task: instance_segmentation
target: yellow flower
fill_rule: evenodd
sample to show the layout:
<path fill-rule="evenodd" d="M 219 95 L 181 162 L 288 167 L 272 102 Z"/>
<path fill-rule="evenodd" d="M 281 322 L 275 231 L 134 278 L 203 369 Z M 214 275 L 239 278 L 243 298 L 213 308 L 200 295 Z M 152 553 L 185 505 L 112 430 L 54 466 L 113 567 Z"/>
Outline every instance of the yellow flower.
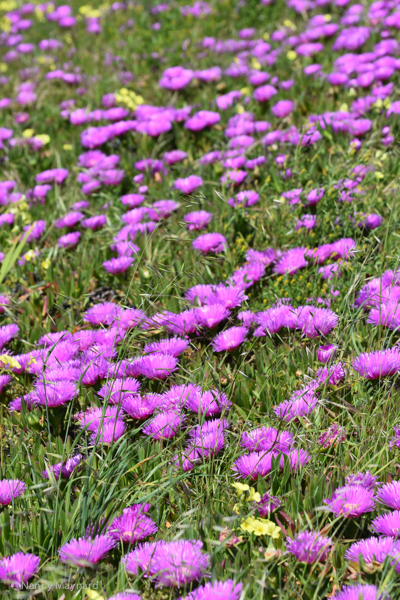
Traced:
<path fill-rule="evenodd" d="M 27 139 L 32 138 L 35 132 L 35 130 L 30 128 L 25 130 L 22 133 L 22 137 Z"/>
<path fill-rule="evenodd" d="M 231 486 L 234 487 L 237 491 L 239 496 L 241 496 L 245 491 L 249 491 L 250 489 L 249 485 L 245 484 L 242 484 L 238 482 L 236 482 Z"/>
<path fill-rule="evenodd" d="M 291 50 L 289 51 L 288 51 L 286 55 L 288 59 L 292 61 L 296 59 L 297 57 L 297 53 L 295 51 Z"/>
<path fill-rule="evenodd" d="M 0 63 L 0 72 L 5 73 L 3 72 L 7 72 L 8 68 L 7 64 L 3 63 Z"/>
<path fill-rule="evenodd" d="M 256 519 L 252 516 L 251 516 L 241 523 L 240 528 L 244 531 L 248 531 L 246 532 L 252 533 L 254 528 L 254 522 Z"/>
<path fill-rule="evenodd" d="M 40 135 L 36 135 L 35 138 L 36 139 L 42 142 L 43 145 L 45 145 L 49 143 L 50 141 L 50 136 L 46 134 L 38 134 Z"/>
<path fill-rule="evenodd" d="M 245 96 L 250 96 L 251 94 L 251 90 L 247 87 L 245 87 L 240 90 L 240 92 Z"/>
<path fill-rule="evenodd" d="M 279 539 L 281 529 L 271 521 L 267 519 L 259 519 L 263 524 L 264 532 L 263 534 L 271 537 L 274 539 Z"/>
<path fill-rule="evenodd" d="M 249 495 L 247 499 L 250 503 L 250 501 L 254 501 L 258 503 L 261 501 L 261 496 L 259 492 L 256 492 L 254 488 L 252 487 L 251 486 L 249 493 Z"/>
<path fill-rule="evenodd" d="M 245 112 L 245 108 L 240 104 L 237 104 L 236 107 L 236 112 L 239 114 L 241 114 Z"/>
<path fill-rule="evenodd" d="M 51 265 L 51 261 L 47 258 L 46 259 L 42 261 L 41 265 L 43 269 L 47 270 L 50 266 Z"/>
<path fill-rule="evenodd" d="M 69 151 L 73 149 L 73 146 L 70 144 L 64 144 L 63 147 L 64 150 Z"/>
<path fill-rule="evenodd" d="M 283 24 L 284 26 L 293 30 L 294 32 L 297 29 L 295 24 L 291 21 L 287 19 L 283 22 Z"/>
<path fill-rule="evenodd" d="M 0 363 L 1 363 L 7 368 L 16 368 L 21 369 L 21 365 L 20 364 L 14 357 L 3 354 L 5 355 L 0 355 Z"/>

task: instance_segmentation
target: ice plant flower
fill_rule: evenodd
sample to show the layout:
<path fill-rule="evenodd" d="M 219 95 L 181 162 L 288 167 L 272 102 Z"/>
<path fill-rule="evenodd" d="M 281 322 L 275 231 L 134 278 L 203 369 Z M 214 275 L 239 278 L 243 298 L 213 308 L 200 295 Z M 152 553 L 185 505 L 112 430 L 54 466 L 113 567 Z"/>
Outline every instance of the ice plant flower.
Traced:
<path fill-rule="evenodd" d="M 340 592 L 336 592 L 332 600 L 389 600 L 389 597 L 383 593 L 379 593 L 378 589 L 375 585 L 367 584 L 357 584 L 350 586 L 344 586 Z"/>
<path fill-rule="evenodd" d="M 17 479 L 13 480 L 4 479 L 0 481 L 0 504 L 3 506 L 10 504 L 14 499 L 22 495 L 26 491 L 26 487 L 25 483 Z"/>
<path fill-rule="evenodd" d="M 310 564 L 317 562 L 324 562 L 333 544 L 332 540 L 328 537 L 324 537 L 317 532 L 304 531 L 299 533 L 291 540 L 286 542 L 287 551 L 291 554 L 293 554 L 298 561 Z"/>
<path fill-rule="evenodd" d="M 336 489 L 331 498 L 325 499 L 324 503 L 328 505 L 330 510 L 337 515 L 347 518 L 357 517 L 367 512 L 372 512 L 375 508 L 375 504 L 374 491 L 357 485 L 349 485 Z"/>
<path fill-rule="evenodd" d="M 33 554 L 24 554 L 22 551 L 17 553 L 0 559 L 0 580 L 14 588 L 21 589 L 25 583 L 39 571 L 40 558 Z"/>
<path fill-rule="evenodd" d="M 228 246 L 226 239 L 222 234 L 218 233 L 207 233 L 198 237 L 192 242 L 192 246 L 197 250 L 204 254 L 213 253 L 217 254 L 223 252 L 227 250 Z"/>
<path fill-rule="evenodd" d="M 400 510 L 400 481 L 391 481 L 393 482 L 384 485 L 378 489 L 377 494 L 377 498 L 379 502 L 393 509 Z"/>
<path fill-rule="evenodd" d="M 393 348 L 369 353 L 366 352 L 361 354 L 354 359 L 352 366 L 354 370 L 367 379 L 376 379 L 397 373 L 400 369 L 400 351 L 396 348 Z"/>
<path fill-rule="evenodd" d="M 216 581 L 213 583 L 207 583 L 203 586 L 199 587 L 188 595 L 179 599 L 182 600 L 240 600 L 243 587 L 241 583 L 236 584 L 233 580 L 229 579 L 225 581 Z"/>
<path fill-rule="evenodd" d="M 84 537 L 77 539 L 73 539 L 60 547 L 59 552 L 60 558 L 63 563 L 71 564 L 78 567 L 92 567 L 108 555 L 109 551 L 113 549 L 119 542 L 108 535 L 98 535 L 94 538 Z"/>
<path fill-rule="evenodd" d="M 374 519 L 371 524 L 371 530 L 375 533 L 380 535 L 394 537 L 392 538 L 398 539 L 400 535 L 400 510 L 396 510 L 396 511 L 379 516 Z"/>
<path fill-rule="evenodd" d="M 144 514 L 151 507 L 148 505 L 137 504 L 127 508 L 123 509 L 122 514 L 114 519 L 107 529 L 108 534 L 115 540 L 121 540 L 126 543 L 134 544 L 156 533 L 158 529 L 156 525 L 152 519 Z"/>
<path fill-rule="evenodd" d="M 61 462 L 54 465 L 48 465 L 45 471 L 42 472 L 42 476 L 48 480 L 52 474 L 57 481 L 61 477 L 69 478 L 72 474 L 79 466 L 84 459 L 83 454 L 77 454 L 76 456 L 68 459 L 65 463 Z"/>
<path fill-rule="evenodd" d="M 236 326 L 229 328 L 217 335 L 214 339 L 212 343 L 215 352 L 229 351 L 229 352 L 234 350 L 242 344 L 247 336 L 248 330 L 246 327 L 240 326 Z"/>
<path fill-rule="evenodd" d="M 367 565 L 377 564 L 382 564 L 387 557 L 395 559 L 390 563 L 396 566 L 396 571 L 400 573 L 400 542 L 395 540 L 393 537 L 371 537 L 352 544 L 345 553 L 345 559 L 358 563 L 361 556 Z"/>

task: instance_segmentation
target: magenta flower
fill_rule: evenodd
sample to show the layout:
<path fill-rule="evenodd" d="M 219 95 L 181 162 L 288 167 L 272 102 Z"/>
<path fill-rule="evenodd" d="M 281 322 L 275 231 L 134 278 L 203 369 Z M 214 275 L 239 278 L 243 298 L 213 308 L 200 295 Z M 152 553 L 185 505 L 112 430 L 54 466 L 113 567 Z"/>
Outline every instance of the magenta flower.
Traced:
<path fill-rule="evenodd" d="M 228 247 L 227 241 L 223 235 L 219 233 L 208 233 L 202 235 L 198 237 L 192 242 L 192 246 L 204 254 L 211 253 L 218 253 L 226 251 Z"/>
<path fill-rule="evenodd" d="M 284 118 L 288 116 L 293 110 L 295 105 L 293 101 L 287 100 L 279 100 L 271 109 L 271 111 L 274 116 L 278 118 Z"/>
<path fill-rule="evenodd" d="M 54 221 L 54 226 L 57 228 L 73 227 L 79 223 L 84 217 L 82 213 L 78 211 L 73 211 L 68 213 L 61 218 Z"/>
<path fill-rule="evenodd" d="M 400 542 L 395 540 L 391 537 L 371 537 L 352 544 L 345 553 L 345 559 L 358 563 L 361 555 L 367 566 L 375 563 L 382 564 L 388 556 L 395 559 L 391 564 L 396 565 L 396 571 L 400 573 L 399 559 L 400 561 Z"/>
<path fill-rule="evenodd" d="M 345 427 L 341 426 L 336 423 L 332 423 L 327 430 L 318 437 L 318 443 L 324 448 L 328 448 L 334 445 L 338 444 L 346 439 L 346 431 Z"/>
<path fill-rule="evenodd" d="M 199 230 L 203 229 L 211 222 L 212 218 L 212 214 L 206 211 L 202 210 L 203 211 L 197 211 L 191 212 L 186 214 L 183 219 L 187 226 L 190 231 L 195 230 Z"/>
<path fill-rule="evenodd" d="M 273 86 L 268 84 L 263 86 L 259 87 L 254 91 L 253 95 L 256 101 L 263 102 L 269 101 L 276 93 L 277 95 L 277 89 Z"/>
<path fill-rule="evenodd" d="M 14 499 L 22 495 L 26 491 L 26 487 L 25 483 L 17 479 L 13 480 L 4 479 L 0 481 L 0 504 L 3 506 L 10 504 Z"/>
<path fill-rule="evenodd" d="M 24 554 L 23 552 L 19 552 L 10 556 L 0 559 L 0 578 L 3 582 L 16 588 L 22 588 L 22 584 L 26 583 L 32 577 L 39 571 L 40 558 L 33 554 Z"/>
<path fill-rule="evenodd" d="M 297 222 L 295 226 L 295 230 L 302 229 L 300 228 L 309 229 L 313 229 L 317 224 L 317 219 L 316 215 L 305 214 L 301 218 L 297 220 Z"/>
<path fill-rule="evenodd" d="M 248 329 L 242 326 L 234 326 L 222 332 L 215 337 L 212 343 L 213 348 L 215 352 L 228 351 L 232 351 L 242 344 L 244 341 L 248 332 Z"/>
<path fill-rule="evenodd" d="M 372 490 L 378 485 L 378 477 L 374 476 L 367 470 L 365 473 L 360 473 L 350 475 L 346 477 L 346 486 L 354 485 L 358 485 L 367 489 Z"/>
<path fill-rule="evenodd" d="M 106 302 L 97 304 L 91 308 L 86 311 L 83 316 L 83 321 L 89 323 L 93 325 L 101 325 L 110 326 L 117 317 L 119 313 L 119 308 L 116 304 L 109 302 Z"/>
<path fill-rule="evenodd" d="M 224 393 L 213 390 L 202 392 L 200 388 L 197 388 L 190 393 L 186 401 L 186 408 L 197 414 L 208 417 L 219 415 L 224 412 L 226 412 L 231 408 L 232 404 L 231 402 Z"/>
<path fill-rule="evenodd" d="M 141 600 L 141 596 L 137 594 L 129 592 L 122 592 L 114 595 L 108 598 L 110 599 L 107 600 Z"/>
<path fill-rule="evenodd" d="M 229 317 L 230 312 L 224 305 L 218 304 L 213 304 L 205 306 L 196 309 L 196 316 L 198 324 L 207 328 L 212 329 L 221 322 Z"/>
<path fill-rule="evenodd" d="M 201 177 L 193 175 L 188 176 L 190 177 L 184 178 L 178 178 L 174 183 L 174 188 L 180 191 L 185 194 L 191 194 L 196 190 L 203 185 L 203 181 Z"/>
<path fill-rule="evenodd" d="M 346 372 L 343 367 L 342 363 L 339 363 L 330 367 L 322 367 L 317 370 L 316 377 L 317 381 L 323 385 L 327 383 L 330 385 L 336 385 L 345 378 Z"/>
<path fill-rule="evenodd" d="M 290 448 L 293 444 L 293 438 L 292 434 L 286 431 L 268 427 L 260 427 L 250 432 L 243 432 L 241 438 L 241 444 L 244 449 L 251 451 L 261 451 L 265 452 L 273 450 L 278 453 L 281 452 L 286 453 L 290 452 Z"/>
<path fill-rule="evenodd" d="M 47 479 L 51 478 L 50 477 L 50 472 L 57 481 L 61 476 L 66 478 L 70 478 L 70 477 L 84 459 L 83 454 L 77 454 L 76 456 L 68 459 L 65 463 L 61 462 L 54 465 L 48 465 L 45 471 L 42 472 L 42 476 Z"/>
<path fill-rule="evenodd" d="M 182 600 L 240 600 L 243 587 L 241 583 L 236 584 L 233 580 L 229 579 L 225 581 L 216 581 L 213 583 L 207 583 L 203 586 L 199 587 L 184 598 L 179 599 Z"/>
<path fill-rule="evenodd" d="M 119 404 L 126 396 L 138 394 L 140 388 L 140 384 L 135 378 L 127 378 L 123 379 L 108 380 L 99 391 L 98 394 L 101 398 L 108 400 L 110 404 Z"/>
<path fill-rule="evenodd" d="M 311 532 L 305 531 L 297 534 L 293 539 L 286 542 L 287 551 L 291 554 L 293 554 L 298 561 L 310 564 L 317 562 L 324 562 L 333 544 L 332 540 L 328 537 L 325 537 L 316 532 Z"/>
<path fill-rule="evenodd" d="M 181 587 L 199 579 L 205 575 L 210 565 L 210 560 L 209 555 L 202 552 L 203 543 L 199 540 L 180 540 L 173 542 L 167 542 L 157 546 L 150 564 L 150 571 L 156 582 L 156 587 Z"/>
<path fill-rule="evenodd" d="M 307 193 L 307 204 L 310 205 L 314 205 L 320 202 L 320 201 L 324 195 L 325 191 L 324 188 L 316 188 Z"/>
<path fill-rule="evenodd" d="M 156 533 L 158 530 L 157 526 L 152 519 L 144 514 L 150 507 L 150 505 L 137 504 L 127 508 L 123 509 L 122 515 L 116 517 L 108 527 L 107 532 L 114 540 L 121 540 L 126 543 L 134 544 Z"/>
<path fill-rule="evenodd" d="M 103 262 L 104 269 L 114 275 L 120 274 L 125 272 L 133 263 L 135 259 L 133 257 L 125 256 L 121 256 L 117 258 L 111 258 L 110 260 Z"/>
<path fill-rule="evenodd" d="M 130 416 L 135 419 L 142 420 L 146 419 L 152 415 L 160 402 L 160 397 L 153 394 L 149 394 L 141 396 L 137 395 L 126 396 L 122 403 L 122 410 Z"/>
<path fill-rule="evenodd" d="M 149 379 L 164 379 L 172 374 L 178 367 L 178 361 L 176 357 L 165 354 L 152 354 L 143 357 L 140 362 L 140 370 L 141 374 Z"/>
<path fill-rule="evenodd" d="M 163 157 L 164 162 L 169 165 L 172 165 L 176 163 L 181 162 L 187 158 L 188 157 L 187 153 L 181 150 L 176 149 L 165 153 Z"/>
<path fill-rule="evenodd" d="M 393 509 L 400 510 L 400 481 L 391 481 L 393 482 L 383 485 L 377 492 L 377 497 L 379 502 Z"/>
<path fill-rule="evenodd" d="M 241 206 L 246 207 L 252 206 L 259 201 L 259 194 L 252 190 L 246 190 L 240 192 L 236 194 L 235 198 L 228 199 L 228 204 L 233 207 Z"/>
<path fill-rule="evenodd" d="M 254 508 L 256 508 L 262 518 L 269 518 L 270 514 L 282 505 L 282 501 L 278 498 L 272 495 L 267 491 L 261 498 L 260 502 L 254 504 Z"/>
<path fill-rule="evenodd" d="M 232 468 L 236 473 L 238 477 L 245 478 L 249 477 L 254 480 L 257 480 L 258 476 L 264 477 L 272 470 L 272 459 L 276 457 L 275 452 L 266 452 L 262 451 L 260 452 L 252 452 L 248 455 L 240 456 L 233 464 Z"/>
<path fill-rule="evenodd" d="M 44 171 L 36 175 L 36 181 L 41 184 L 46 183 L 53 183 L 62 184 L 68 176 L 69 172 L 67 169 L 59 168 L 50 170 Z"/>
<path fill-rule="evenodd" d="M 192 456 L 193 464 L 202 460 L 208 460 L 219 453 L 225 447 L 225 432 L 229 425 L 228 421 L 225 419 L 213 419 L 195 427 L 189 432 L 190 439 L 185 453 L 189 452 L 189 456 Z"/>
<path fill-rule="evenodd" d="M 372 512 L 375 508 L 375 504 L 374 491 L 361 486 L 354 485 L 348 486 L 349 485 L 336 489 L 331 498 L 325 499 L 324 501 L 335 514 L 346 518 L 357 517 L 367 512 Z"/>
<path fill-rule="evenodd" d="M 143 434 L 158 440 L 165 440 L 173 438 L 179 431 L 182 427 L 185 421 L 185 416 L 173 410 L 168 411 L 156 415 L 143 429 Z"/>
<path fill-rule="evenodd" d="M 352 366 L 354 370 L 367 379 L 377 379 L 388 375 L 392 375 L 399 371 L 400 367 L 400 354 L 399 350 L 395 348 L 387 349 L 369 353 L 362 353 L 354 359 Z"/>
<path fill-rule="evenodd" d="M 338 346 L 333 344 L 329 344 L 329 345 L 320 346 L 317 350 L 317 359 L 321 362 L 325 364 L 334 359 L 337 353 Z"/>
<path fill-rule="evenodd" d="M 59 552 L 60 558 L 63 563 L 71 564 L 78 567 L 92 567 L 108 555 L 109 551 L 113 549 L 119 542 L 107 535 L 98 535 L 93 539 L 86 537 L 77 539 L 73 539 L 60 547 Z"/>
<path fill-rule="evenodd" d="M 378 589 L 375 585 L 363 584 L 356 584 L 352 586 L 344 586 L 340 592 L 336 592 L 332 600 L 389 600 L 388 596 L 379 593 Z"/>
<path fill-rule="evenodd" d="M 392 538 L 398 539 L 400 535 L 400 510 L 396 510 L 396 511 L 379 516 L 374 519 L 371 524 L 371 528 L 373 532 L 380 535 L 394 537 Z"/>
<path fill-rule="evenodd" d="M 318 398 L 315 394 L 314 390 L 306 386 L 304 388 L 293 393 L 289 400 L 284 401 L 277 406 L 273 408 L 273 410 L 277 417 L 289 421 L 297 417 L 310 414 L 316 406 L 318 402 Z"/>
<path fill-rule="evenodd" d="M 282 275 L 288 274 L 291 275 L 295 274 L 298 270 L 308 266 L 308 262 L 305 260 L 306 248 L 302 248 L 298 247 L 287 251 L 280 257 L 274 267 L 273 272 Z"/>
<path fill-rule="evenodd" d="M 220 121 L 220 117 L 219 113 L 205 110 L 201 110 L 186 121 L 184 127 L 191 131 L 199 131 L 207 127 L 213 126 Z"/>
<path fill-rule="evenodd" d="M 105 215 L 95 215 L 97 216 L 90 217 L 81 221 L 81 226 L 88 229 L 92 229 L 94 231 L 101 229 L 105 226 L 107 221 Z"/>
<path fill-rule="evenodd" d="M 43 406 L 47 406 L 49 408 L 54 408 L 62 405 L 76 397 L 78 390 L 75 382 L 61 381 L 55 384 L 48 383 L 46 384 L 37 384 L 34 390 L 35 398 L 37 403 Z"/>
<path fill-rule="evenodd" d="M 124 564 L 128 574 L 134 576 L 138 575 L 140 570 L 144 572 L 144 576 L 147 577 L 150 573 L 151 564 L 157 547 L 166 543 L 163 541 L 156 541 L 158 542 L 145 543 L 141 544 L 136 548 L 125 556 L 122 561 Z"/>
<path fill-rule="evenodd" d="M 124 434 L 126 430 L 126 425 L 122 419 L 116 419 L 105 423 L 99 426 L 97 430 L 92 433 L 90 437 L 90 440 L 93 445 L 100 444 L 112 444 L 119 440 Z"/>
<path fill-rule="evenodd" d="M 193 384 L 186 384 L 182 385 L 177 385 L 173 386 L 165 392 L 160 396 L 160 401 L 159 408 L 165 410 L 179 410 L 183 408 L 187 402 L 190 397 L 197 392 L 201 393 L 201 388 Z"/>
<path fill-rule="evenodd" d="M 61 248 L 71 248 L 77 245 L 79 241 L 81 234 L 80 232 L 71 232 L 58 238 L 58 246 Z"/>

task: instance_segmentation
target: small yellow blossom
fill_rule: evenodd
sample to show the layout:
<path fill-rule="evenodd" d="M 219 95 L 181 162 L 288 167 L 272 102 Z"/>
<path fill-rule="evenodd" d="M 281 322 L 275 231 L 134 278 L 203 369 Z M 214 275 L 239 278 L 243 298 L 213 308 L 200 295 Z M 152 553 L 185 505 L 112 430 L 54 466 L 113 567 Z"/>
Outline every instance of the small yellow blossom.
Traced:
<path fill-rule="evenodd" d="M 249 493 L 249 497 L 248 495 L 247 501 L 254 501 L 258 503 L 261 501 L 261 496 L 259 492 L 256 492 L 254 488 L 252 487 L 251 486 Z"/>
<path fill-rule="evenodd" d="M 32 138 L 35 133 L 35 130 L 30 128 L 25 130 L 22 133 L 22 137 L 27 139 Z"/>
<path fill-rule="evenodd" d="M 70 144 L 64 144 L 63 147 L 63 149 L 67 151 L 71 151 L 73 148 L 74 147 Z"/>
<path fill-rule="evenodd" d="M 245 491 L 249 491 L 250 489 L 249 485 L 245 484 L 242 484 L 238 482 L 236 482 L 231 486 L 234 487 L 237 491 L 239 496 L 241 496 Z"/>
<path fill-rule="evenodd" d="M 286 55 L 288 59 L 289 60 L 293 61 L 294 60 L 297 58 L 297 53 L 293 50 L 289 50 Z"/>
<path fill-rule="evenodd" d="M 35 136 L 35 139 L 39 140 L 43 145 L 47 145 L 50 141 L 50 136 L 47 134 L 40 134 Z"/>
<path fill-rule="evenodd" d="M 47 258 L 43 260 L 41 264 L 42 268 L 46 270 L 50 267 L 51 263 L 51 261 Z"/>
<path fill-rule="evenodd" d="M 0 356 L 0 363 L 1 363 L 7 368 L 16 368 L 21 369 L 21 366 L 19 362 L 13 357 L 5 354 L 1 355 Z"/>
<path fill-rule="evenodd" d="M 291 21 L 288 19 L 286 19 L 283 23 L 284 26 L 288 28 L 293 30 L 294 32 L 297 28 L 296 25 Z"/>

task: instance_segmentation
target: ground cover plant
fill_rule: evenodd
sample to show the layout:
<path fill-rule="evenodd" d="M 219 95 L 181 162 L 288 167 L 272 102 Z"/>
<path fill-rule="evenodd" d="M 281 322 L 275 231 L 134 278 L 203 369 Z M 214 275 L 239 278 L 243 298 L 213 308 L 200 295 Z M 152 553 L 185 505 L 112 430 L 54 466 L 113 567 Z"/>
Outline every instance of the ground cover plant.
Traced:
<path fill-rule="evenodd" d="M 345 0 L 253 0 L 87 3 L 1 1 L 0 6 L 0 206 L 0 583 L 2 597 L 106 600 L 381 599 L 400 598 L 400 368 L 399 151 L 400 4 L 394 0 L 360 4 Z"/>

